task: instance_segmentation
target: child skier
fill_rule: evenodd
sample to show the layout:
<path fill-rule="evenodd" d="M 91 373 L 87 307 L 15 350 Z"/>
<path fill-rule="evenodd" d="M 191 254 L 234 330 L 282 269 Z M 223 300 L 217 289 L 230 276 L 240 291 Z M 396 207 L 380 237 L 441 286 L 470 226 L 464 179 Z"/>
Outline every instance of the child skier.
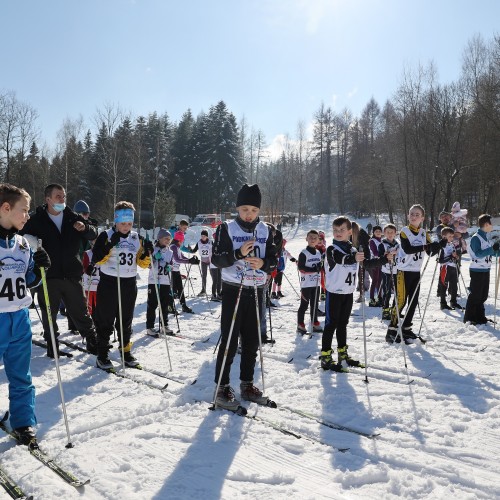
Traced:
<path fill-rule="evenodd" d="M 237 348 L 239 335 L 241 339 L 240 384 L 241 399 L 265 405 L 270 401 L 253 383 L 254 370 L 259 343 L 258 332 L 259 317 L 256 309 L 256 298 L 259 312 L 262 306 L 263 292 L 267 276 L 276 265 L 277 259 L 272 233 L 266 224 L 258 218 L 261 204 L 261 193 L 258 186 L 245 184 L 238 193 L 236 202 L 238 215 L 235 220 L 223 223 L 217 228 L 212 257 L 213 264 L 221 268 L 223 285 L 221 324 L 221 339 L 216 362 L 215 383 L 219 385 L 215 402 L 217 406 L 233 411 L 238 409 L 239 403 L 230 384 L 230 370 Z M 255 297 L 255 285 L 257 289 L 257 297 Z M 231 338 L 228 346 L 230 331 Z"/>
<path fill-rule="evenodd" d="M 381 271 L 379 267 L 376 267 L 369 270 L 369 274 L 371 279 L 370 294 L 369 307 L 378 307 L 382 306 L 381 276 Z M 374 225 L 372 231 L 372 236 L 369 241 L 370 257 L 373 258 L 379 257 L 379 245 L 381 244 L 382 236 L 382 228 L 378 225 Z"/>
<path fill-rule="evenodd" d="M 131 341 L 133 316 L 137 291 L 137 264 L 142 268 L 147 268 L 150 264 L 150 255 L 154 249 L 151 241 L 146 241 L 132 230 L 135 208 L 132 203 L 125 201 L 120 201 L 115 206 L 114 226 L 98 236 L 93 248 L 93 257 L 95 262 L 100 265 L 100 279 L 97 289 L 97 297 L 94 315 L 98 340 L 98 354 L 96 362 L 97 367 L 107 371 L 113 370 L 113 363 L 108 359 L 109 341 L 115 323 L 120 326 L 118 295 L 118 285 L 120 286 L 121 306 L 123 330 L 119 336 L 120 344 L 126 366 L 133 368 L 140 368 L 139 363 L 131 353 L 132 345 Z"/>
<path fill-rule="evenodd" d="M 440 250 L 440 243 L 431 241 L 430 234 L 420 227 L 425 219 L 425 210 L 421 205 L 417 204 L 410 207 L 408 216 L 409 224 L 400 231 L 400 246 L 398 250 L 397 263 L 398 270 L 397 277 L 397 297 L 398 311 L 401 312 L 406 303 L 407 307 L 402 325 L 402 332 L 405 343 L 409 343 L 418 337 L 411 330 L 413 316 L 417 307 L 420 287 L 420 274 L 424 252 L 430 255 L 434 255 Z M 402 341 L 398 335 L 398 315 L 395 308 L 392 312 L 391 322 L 386 335 L 386 342 L 391 343 Z"/>
<path fill-rule="evenodd" d="M 148 280 L 148 291 L 146 321 L 146 334 L 157 339 L 161 332 L 161 327 L 158 331 L 154 329 L 156 318 L 156 310 L 159 305 L 161 307 L 165 333 L 167 335 L 172 335 L 173 331 L 168 326 L 168 306 L 172 301 L 170 282 L 170 277 L 172 261 L 172 251 L 170 250 L 171 234 L 165 229 L 160 229 L 157 236 L 157 241 L 153 250 Z M 157 290 L 159 295 L 160 303 L 158 305 L 158 299 Z"/>
<path fill-rule="evenodd" d="M 93 262 L 93 252 L 92 248 L 84 252 L 82 262 L 84 274 L 83 275 L 83 286 L 86 297 L 89 314 L 93 317 L 96 305 L 97 289 L 100 278 L 100 266 L 94 263 Z M 95 240 L 90 242 L 92 246 Z"/>
<path fill-rule="evenodd" d="M 10 424 L 17 438 L 20 442 L 33 448 L 38 448 L 34 427 L 37 421 L 35 414 L 35 388 L 33 384 L 30 369 L 32 333 L 28 309 L 33 299 L 25 288 L 35 286 L 40 282 L 40 267 L 50 268 L 50 259 L 44 249 L 40 248 L 33 254 L 26 239 L 16 233 L 22 229 L 29 218 L 30 196 L 25 190 L 9 184 L 0 184 L 0 288 L 2 292 L 0 296 L 0 359 L 3 358 L 5 373 L 9 382 L 9 402 Z"/>
<path fill-rule="evenodd" d="M 390 301 L 393 285 L 396 286 L 396 280 L 397 270 L 396 261 L 392 266 L 388 264 L 383 265 L 381 269 L 382 311 L 382 319 L 387 320 L 391 320 Z M 399 247 L 399 243 L 396 237 L 397 230 L 395 225 L 391 224 L 387 224 L 384 228 L 384 237 L 379 245 L 378 255 L 384 255 L 389 252 L 395 253 Z M 392 275 L 391 272 L 391 266 L 392 268 Z"/>
<path fill-rule="evenodd" d="M 470 238 L 468 250 L 471 260 L 469 269 L 470 273 L 470 293 L 468 297 L 464 318 L 464 323 L 469 321 L 473 324 L 486 324 L 489 318 L 486 318 L 484 304 L 488 297 L 489 291 L 490 272 L 492 260 L 492 256 L 498 258 L 500 255 L 500 244 L 498 241 L 493 244 L 488 240 L 487 235 L 493 228 L 491 221 L 491 216 L 487 214 L 481 214 L 478 219 L 479 230 Z"/>
<path fill-rule="evenodd" d="M 172 250 L 172 267 L 171 276 L 172 282 L 171 284 L 173 291 L 179 299 L 183 312 L 192 314 L 193 310 L 187 306 L 184 291 L 180 269 L 180 264 L 186 264 L 197 265 L 201 261 L 195 256 L 187 258 L 182 255 L 181 247 L 183 244 L 185 237 L 183 231 L 178 231 L 174 234 L 174 238 L 170 247 L 171 252 Z"/>
<path fill-rule="evenodd" d="M 206 295 L 206 286 L 208 270 L 210 268 L 210 264 L 212 252 L 212 242 L 209 240 L 208 231 L 204 229 L 200 234 L 200 239 L 192 250 L 191 249 L 192 253 L 199 252 L 201 263 L 202 289 L 198 295 L 199 297 Z"/>
<path fill-rule="evenodd" d="M 326 316 L 325 327 L 322 339 L 321 366 L 324 370 L 329 370 L 339 372 L 345 370 L 341 362 L 345 362 L 349 366 L 362 366 L 360 362 L 351 358 L 348 353 L 347 336 L 347 327 L 353 304 L 353 294 L 356 289 L 359 266 L 362 262 L 365 269 L 381 266 L 392 260 L 392 254 L 367 260 L 363 252 L 357 250 L 350 241 L 352 234 L 352 222 L 346 217 L 342 216 L 336 218 L 333 222 L 333 244 L 327 248 L 325 269 L 327 294 L 326 299 Z M 332 353 L 333 333 L 336 333 L 338 358 L 338 364 L 333 360 Z"/>
<path fill-rule="evenodd" d="M 271 297 L 273 299 L 279 299 L 284 297 L 281 290 L 283 275 L 286 265 L 287 259 L 290 259 L 291 262 L 296 262 L 296 260 L 289 251 L 285 249 L 286 239 L 282 238 L 282 247 L 279 253 L 278 262 L 276 271 L 276 275 L 274 276 L 273 281 Z"/>
<path fill-rule="evenodd" d="M 300 278 L 301 300 L 299 308 L 297 312 L 297 333 L 306 334 L 307 330 L 304 320 L 305 312 L 309 306 L 312 319 L 314 332 L 319 332 L 323 331 L 317 318 L 317 306 L 320 296 L 320 275 L 322 267 L 322 254 L 317 248 L 319 237 L 318 231 L 313 229 L 308 232 L 306 236 L 307 246 L 299 255 L 297 264 Z"/>
<path fill-rule="evenodd" d="M 439 279 L 441 283 L 441 289 L 440 306 L 441 310 L 446 310 L 463 309 L 457 302 L 458 282 L 457 263 L 458 257 L 453 243 L 454 231 L 451 227 L 446 227 L 441 230 L 442 240 L 441 248 L 439 252 L 438 260 L 441 265 Z M 447 290 L 450 295 L 450 305 L 448 305 L 446 300 Z"/>

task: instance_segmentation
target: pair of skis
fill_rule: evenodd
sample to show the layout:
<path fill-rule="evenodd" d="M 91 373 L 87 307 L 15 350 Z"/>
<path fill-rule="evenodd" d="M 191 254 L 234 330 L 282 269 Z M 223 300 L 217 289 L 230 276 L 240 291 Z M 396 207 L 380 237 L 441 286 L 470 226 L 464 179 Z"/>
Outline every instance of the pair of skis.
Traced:
<path fill-rule="evenodd" d="M 90 479 L 84 480 L 79 479 L 69 471 L 64 468 L 57 463 L 48 455 L 39 448 L 28 445 L 26 448 L 31 455 L 51 470 L 68 484 L 76 488 L 81 488 L 90 482 Z M 2 486 L 12 498 L 32 498 L 25 495 L 20 487 L 8 476 L 4 470 L 0 468 L 0 483 Z M 22 445 L 18 437 L 14 432 L 7 424 L 9 413 L 7 412 L 0 422 L 0 427 L 4 432 L 12 437 L 18 444 Z"/>

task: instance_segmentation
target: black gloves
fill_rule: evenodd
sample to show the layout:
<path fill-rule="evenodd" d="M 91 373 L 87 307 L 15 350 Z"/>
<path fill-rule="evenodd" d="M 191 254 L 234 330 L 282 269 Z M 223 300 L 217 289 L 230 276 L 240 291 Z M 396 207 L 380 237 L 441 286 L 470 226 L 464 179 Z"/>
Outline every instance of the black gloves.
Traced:
<path fill-rule="evenodd" d="M 117 245 L 119 243 L 122 236 L 122 234 L 118 232 L 114 232 L 111 237 L 109 241 L 109 242 L 111 245 L 111 247 L 113 247 Z"/>
<path fill-rule="evenodd" d="M 293 257 L 292 258 L 291 256 L 290 261 L 294 263 L 297 262 L 297 259 Z"/>
<path fill-rule="evenodd" d="M 495 252 L 498 252 L 500 249 L 500 241 L 499 243 L 498 241 L 494 243 L 492 247 Z"/>
<path fill-rule="evenodd" d="M 142 245 L 143 243 L 143 247 L 144 253 L 146 253 L 148 255 L 152 255 L 154 251 L 154 247 L 152 242 L 149 240 L 143 240 Z"/>
<path fill-rule="evenodd" d="M 93 271 L 95 267 L 93 263 L 89 263 L 89 264 L 86 269 L 85 272 L 87 275 L 92 276 Z"/>
<path fill-rule="evenodd" d="M 438 253 L 441 248 L 441 246 L 440 242 L 433 242 L 431 243 L 426 245 L 426 247 L 430 252 L 430 254 L 431 256 L 436 254 L 437 253 Z"/>
<path fill-rule="evenodd" d="M 199 264 L 200 261 L 198 257 L 196 256 L 192 256 L 194 257 L 189 258 L 189 263 L 191 264 L 195 264 L 195 265 Z"/>
<path fill-rule="evenodd" d="M 312 266 L 312 267 L 316 272 L 320 272 L 322 267 L 322 263 L 320 262 L 321 263 L 317 263 Z"/>
<path fill-rule="evenodd" d="M 33 259 L 36 266 L 39 268 L 44 267 L 42 268 L 48 269 L 51 267 L 51 263 L 50 258 L 46 251 L 42 248 L 39 248 L 33 255 Z"/>

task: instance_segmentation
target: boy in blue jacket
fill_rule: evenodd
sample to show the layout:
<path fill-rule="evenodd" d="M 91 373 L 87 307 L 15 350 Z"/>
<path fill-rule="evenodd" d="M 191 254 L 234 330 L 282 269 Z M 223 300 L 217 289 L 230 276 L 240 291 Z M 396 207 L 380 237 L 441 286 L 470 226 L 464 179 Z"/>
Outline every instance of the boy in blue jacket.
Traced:
<path fill-rule="evenodd" d="M 487 233 L 492 232 L 491 216 L 487 214 L 481 214 L 478 219 L 479 230 L 470 239 L 468 251 L 471 259 L 469 270 L 470 272 L 470 293 L 468 297 L 464 318 L 464 323 L 469 321 L 473 324 L 486 324 L 488 320 L 485 315 L 485 311 L 484 304 L 488 298 L 489 290 L 490 273 L 492 258 L 500 256 L 500 243 L 498 242 L 491 244 L 487 237 Z"/>
<path fill-rule="evenodd" d="M 50 260 L 47 253 L 41 248 L 33 253 L 26 239 L 18 234 L 29 218 L 30 196 L 26 191 L 9 184 L 0 184 L 0 356 L 3 360 L 5 372 L 9 381 L 9 402 L 10 424 L 20 442 L 34 448 L 38 447 L 34 428 L 36 424 L 35 409 L 35 390 L 30 372 L 31 344 L 32 335 L 28 309 L 33 299 L 26 288 L 38 285 L 40 281 L 40 267 L 50 268 Z"/>

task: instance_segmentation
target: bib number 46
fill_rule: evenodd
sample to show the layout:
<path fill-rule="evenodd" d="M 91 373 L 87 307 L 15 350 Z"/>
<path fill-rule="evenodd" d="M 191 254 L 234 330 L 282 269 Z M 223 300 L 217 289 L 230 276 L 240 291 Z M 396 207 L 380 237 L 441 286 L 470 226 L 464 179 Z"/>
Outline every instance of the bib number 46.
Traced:
<path fill-rule="evenodd" d="M 20 277 L 15 280 L 15 284 L 12 278 L 6 278 L 0 291 L 0 298 L 7 298 L 11 303 L 15 298 L 20 299 L 24 299 L 26 295 L 26 291 L 25 278 Z"/>

